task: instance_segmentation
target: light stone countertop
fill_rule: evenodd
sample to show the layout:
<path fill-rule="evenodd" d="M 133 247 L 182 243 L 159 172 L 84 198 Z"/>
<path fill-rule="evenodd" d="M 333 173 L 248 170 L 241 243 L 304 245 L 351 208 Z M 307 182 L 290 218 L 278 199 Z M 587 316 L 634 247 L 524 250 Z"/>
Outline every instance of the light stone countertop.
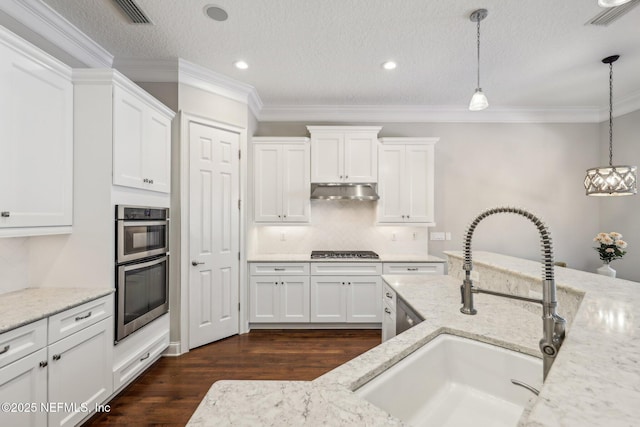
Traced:
<path fill-rule="evenodd" d="M 315 259 L 311 259 L 310 254 L 255 254 L 248 257 L 248 262 L 395 262 L 418 263 L 445 263 L 445 259 L 426 254 L 379 254 L 380 259 L 363 259 L 339 258 L 329 259 L 325 258 Z"/>
<path fill-rule="evenodd" d="M 89 301 L 111 294 L 115 290 L 108 288 L 29 288 L 0 295 L 0 333 L 8 331 L 50 316 Z"/>
<path fill-rule="evenodd" d="M 252 425 L 274 426 L 313 425 L 353 426 L 355 413 L 366 418 L 359 418 L 359 425 L 377 426 L 401 423 L 355 395 L 353 391 L 441 333 L 450 333 L 494 344 L 539 357 L 538 343 L 542 333 L 540 313 L 529 310 L 507 299 L 481 294 L 475 296 L 477 315 L 469 316 L 460 313 L 460 280 L 449 276 L 382 276 L 426 321 L 310 382 L 219 381 L 213 385 L 190 420 L 189 426 Z M 633 426 L 640 417 L 640 321 L 640 283 L 614 279 L 569 269 L 556 268 L 556 281 L 559 287 L 567 287 L 582 298 L 562 348 L 533 407 L 524 414 L 519 424 L 529 426 Z M 539 278 L 541 263 L 495 254 L 478 252 L 474 254 L 474 265 L 484 265 L 526 279 Z M 447 253 L 452 258 L 460 257 L 460 253 Z M 274 399 L 267 397 L 272 392 L 277 394 Z"/>

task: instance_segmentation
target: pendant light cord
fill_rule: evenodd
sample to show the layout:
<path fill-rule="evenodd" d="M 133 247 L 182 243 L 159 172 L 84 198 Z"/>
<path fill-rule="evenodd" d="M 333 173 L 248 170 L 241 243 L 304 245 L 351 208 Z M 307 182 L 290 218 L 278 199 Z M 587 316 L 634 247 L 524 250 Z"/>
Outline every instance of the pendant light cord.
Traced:
<path fill-rule="evenodd" d="M 481 19 L 478 19 L 477 22 L 477 89 L 481 88 L 480 87 L 480 23 Z"/>
<path fill-rule="evenodd" d="M 609 63 L 610 68 L 609 79 L 609 139 L 609 166 L 613 166 L 612 158 L 613 152 L 612 148 L 613 132 L 613 117 L 612 113 L 613 109 L 612 99 L 613 95 L 613 62 Z"/>

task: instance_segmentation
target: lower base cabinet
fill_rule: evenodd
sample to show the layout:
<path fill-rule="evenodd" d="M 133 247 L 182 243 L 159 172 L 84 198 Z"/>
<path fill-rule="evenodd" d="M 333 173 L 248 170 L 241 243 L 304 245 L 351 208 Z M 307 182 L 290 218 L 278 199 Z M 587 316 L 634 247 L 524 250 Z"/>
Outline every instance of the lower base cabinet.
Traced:
<path fill-rule="evenodd" d="M 113 296 L 109 296 L 81 305 L 37 322 L 0 334 L 0 402 L 4 405 L 0 414 L 0 426 L 23 427 L 34 427 L 75 426 L 88 416 L 113 393 L 113 384 L 111 376 L 113 345 L 113 313 L 101 311 L 98 307 L 113 307 Z"/>
<path fill-rule="evenodd" d="M 382 290 L 382 279 L 378 276 L 311 276 L 311 322 L 380 323 L 382 319 L 381 312 L 381 302 L 380 297 Z"/>
<path fill-rule="evenodd" d="M 308 276 L 253 276 L 250 280 L 250 322 L 309 322 L 310 293 Z"/>

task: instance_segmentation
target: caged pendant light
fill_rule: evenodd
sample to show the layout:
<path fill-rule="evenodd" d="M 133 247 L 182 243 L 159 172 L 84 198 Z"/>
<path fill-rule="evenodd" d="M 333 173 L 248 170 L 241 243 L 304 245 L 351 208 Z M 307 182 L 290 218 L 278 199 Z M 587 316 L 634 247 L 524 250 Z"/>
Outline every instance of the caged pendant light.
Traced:
<path fill-rule="evenodd" d="M 480 22 L 487 17 L 488 13 L 487 9 L 478 9 L 471 13 L 470 20 L 477 23 L 477 84 L 475 92 L 472 97 L 469 106 L 469 110 L 474 111 L 478 111 L 486 109 L 488 106 L 488 101 L 486 96 L 480 87 Z"/>
<path fill-rule="evenodd" d="M 624 165 L 617 166 L 613 166 L 613 105 L 612 101 L 613 95 L 613 64 L 619 57 L 619 55 L 614 55 L 603 59 L 602 62 L 609 65 L 609 165 L 607 166 L 588 169 L 584 181 L 584 186 L 586 191 L 586 195 L 593 196 L 615 196 L 632 195 L 637 193 L 637 167 Z"/>

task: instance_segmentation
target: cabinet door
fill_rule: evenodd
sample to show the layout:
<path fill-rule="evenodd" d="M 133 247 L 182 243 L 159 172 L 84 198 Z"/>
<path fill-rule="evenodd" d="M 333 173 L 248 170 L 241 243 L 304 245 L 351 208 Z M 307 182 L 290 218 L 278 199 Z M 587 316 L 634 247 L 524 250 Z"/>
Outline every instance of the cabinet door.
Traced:
<path fill-rule="evenodd" d="M 343 277 L 333 276 L 312 276 L 310 285 L 311 291 L 310 304 L 311 302 L 311 322 L 346 322 L 347 318 L 346 301 L 346 282 Z"/>
<path fill-rule="evenodd" d="M 113 317 L 109 317 L 49 346 L 49 369 L 48 398 L 50 402 L 63 402 L 92 410 L 108 398 L 112 391 Z M 73 426 L 86 416 L 86 412 L 79 411 L 75 412 L 57 411 L 48 413 L 48 427 L 59 426 Z"/>
<path fill-rule="evenodd" d="M 382 304 L 381 300 L 382 290 L 382 279 L 378 276 L 346 276 L 347 284 L 347 322 L 368 323 L 378 323 L 382 321 Z"/>
<path fill-rule="evenodd" d="M 323 133 L 319 134 L 312 134 L 311 145 L 311 182 L 316 183 L 332 183 L 344 181 L 344 133 Z"/>
<path fill-rule="evenodd" d="M 143 137 L 143 157 L 142 170 L 144 176 L 142 180 L 147 179 L 147 188 L 154 191 L 170 193 L 171 147 L 171 121 L 165 116 L 147 107 L 147 116 L 145 119 L 145 125 Z"/>
<path fill-rule="evenodd" d="M 276 144 L 261 144 L 259 145 L 254 145 L 253 157 L 254 171 L 254 220 L 257 222 L 278 222 L 282 221 L 282 214 L 281 210 L 282 202 L 282 191 L 281 182 L 282 166 L 280 163 L 281 146 Z"/>
<path fill-rule="evenodd" d="M 307 276 L 298 276 L 290 277 L 282 276 L 279 284 L 280 302 L 279 306 L 280 310 L 280 322 L 309 322 L 310 318 L 310 278 Z"/>
<path fill-rule="evenodd" d="M 358 183 L 374 183 L 378 181 L 378 145 L 377 134 L 362 133 L 346 133 L 344 141 L 344 181 Z"/>
<path fill-rule="evenodd" d="M 44 227 L 49 226 L 70 226 L 72 222 L 73 160 L 73 87 L 69 76 L 65 76 L 43 62 L 0 44 L 0 211 L 4 212 L 0 220 L 0 228 Z"/>
<path fill-rule="evenodd" d="M 310 160 L 309 147 L 307 143 L 298 145 L 284 145 L 282 148 L 282 161 L 279 166 L 282 174 L 282 216 L 284 221 L 289 222 L 308 222 L 310 217 Z"/>
<path fill-rule="evenodd" d="M 249 295 L 250 299 L 249 308 L 250 313 L 249 318 L 250 322 L 264 322 L 268 323 L 280 321 L 280 312 L 280 277 L 276 276 L 254 276 L 250 278 L 250 284 Z"/>
<path fill-rule="evenodd" d="M 40 366 L 40 362 L 47 363 L 47 349 L 43 348 L 0 369 L 0 402 L 5 403 L 22 405 L 35 403 L 36 407 L 30 406 L 24 410 L 14 412 L 0 411 L 0 425 L 5 426 L 28 427 L 39 427 L 47 425 L 47 412 L 41 409 L 40 404 L 47 402 L 47 367 Z M 15 410 L 23 409 L 16 406 Z"/>
<path fill-rule="evenodd" d="M 434 221 L 434 151 L 434 146 L 407 145 L 406 150 L 405 172 L 406 180 L 405 185 L 407 221 L 412 222 L 426 223 Z"/>
<path fill-rule="evenodd" d="M 143 150 L 144 126 L 146 105 L 138 98 L 115 85 L 113 95 L 114 99 L 113 112 L 113 184 L 138 188 L 145 188 L 143 172 Z"/>
<path fill-rule="evenodd" d="M 396 336 L 396 329 L 395 325 L 396 319 L 396 313 L 384 303 L 382 317 L 383 315 L 382 326 L 382 343 Z"/>
<path fill-rule="evenodd" d="M 402 145 L 391 145 L 380 147 L 379 170 L 379 183 L 378 187 L 380 198 L 378 202 L 378 222 L 404 222 L 405 218 L 408 213 L 404 203 L 404 196 L 406 192 L 404 176 L 405 176 L 405 147 Z"/>

